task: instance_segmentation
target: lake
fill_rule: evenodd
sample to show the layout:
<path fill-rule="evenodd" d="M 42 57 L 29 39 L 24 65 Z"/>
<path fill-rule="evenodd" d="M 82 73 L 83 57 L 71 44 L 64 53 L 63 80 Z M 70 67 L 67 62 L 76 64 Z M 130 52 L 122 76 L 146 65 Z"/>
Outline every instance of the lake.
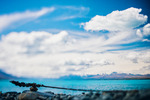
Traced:
<path fill-rule="evenodd" d="M 29 82 L 33 83 L 34 82 L 40 84 L 42 84 L 50 86 L 54 86 L 70 88 L 81 89 L 89 89 L 106 90 L 133 90 L 138 89 L 136 90 L 146 89 L 150 89 L 150 80 L 60 80 L 44 79 L 19 79 L 16 81 L 25 82 Z M 4 92 L 13 91 L 22 92 L 24 90 L 29 90 L 29 87 L 20 87 L 16 86 L 13 84 L 8 81 L 10 80 L 0 80 L 0 91 Z M 40 87 L 38 91 L 44 92 L 47 91 L 51 91 L 55 93 L 59 93 L 74 94 L 78 94 L 82 93 L 81 91 L 77 91 L 65 90 L 55 89 Z"/>

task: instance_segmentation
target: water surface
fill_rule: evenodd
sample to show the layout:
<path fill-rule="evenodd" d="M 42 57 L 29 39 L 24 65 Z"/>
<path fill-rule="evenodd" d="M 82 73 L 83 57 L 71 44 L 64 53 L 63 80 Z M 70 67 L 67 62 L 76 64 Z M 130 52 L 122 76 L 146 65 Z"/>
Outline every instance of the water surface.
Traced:
<path fill-rule="evenodd" d="M 133 90 L 150 89 L 150 80 L 60 80 L 44 79 L 20 79 L 16 81 L 30 82 L 32 83 L 34 82 L 40 84 L 42 84 L 50 86 L 56 86 L 69 88 L 82 89 L 89 89 L 106 90 Z M 13 91 L 22 92 L 24 90 L 29 90 L 29 88 L 25 87 L 20 87 L 16 86 L 13 84 L 8 81 L 10 80 L 0 80 L 0 91 L 4 92 Z M 76 94 L 83 93 L 81 92 L 73 91 L 69 90 L 63 90 L 40 87 L 38 91 L 44 92 L 45 91 L 51 91 L 57 93 Z"/>

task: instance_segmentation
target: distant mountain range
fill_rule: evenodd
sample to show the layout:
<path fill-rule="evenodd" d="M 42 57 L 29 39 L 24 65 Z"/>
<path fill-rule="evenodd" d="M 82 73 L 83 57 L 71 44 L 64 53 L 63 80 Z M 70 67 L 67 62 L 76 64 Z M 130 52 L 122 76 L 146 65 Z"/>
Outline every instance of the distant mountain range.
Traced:
<path fill-rule="evenodd" d="M 59 78 L 60 79 L 102 79 L 100 80 L 107 79 L 119 79 L 117 80 L 122 79 L 150 79 L 150 74 L 143 75 L 139 74 L 132 74 L 120 73 L 114 72 L 110 74 L 103 74 L 99 75 L 101 74 L 93 75 L 87 75 L 83 76 L 73 75 L 64 76 Z"/>
<path fill-rule="evenodd" d="M 120 73 L 114 72 L 110 74 L 104 74 L 90 75 L 86 75 L 82 76 L 78 75 L 69 75 L 60 77 L 59 79 L 73 79 L 77 80 L 90 79 L 94 79 L 92 80 L 97 79 L 103 80 L 112 79 L 119 79 L 117 80 L 122 79 L 150 79 L 150 74 L 143 75 L 139 74 L 132 74 Z M 0 79 L 16 79 L 19 77 L 13 76 L 11 75 L 6 73 L 1 70 L 0 71 Z"/>
<path fill-rule="evenodd" d="M 11 75 L 6 73 L 1 70 L 0 71 L 0 79 L 16 79 L 17 77 Z"/>

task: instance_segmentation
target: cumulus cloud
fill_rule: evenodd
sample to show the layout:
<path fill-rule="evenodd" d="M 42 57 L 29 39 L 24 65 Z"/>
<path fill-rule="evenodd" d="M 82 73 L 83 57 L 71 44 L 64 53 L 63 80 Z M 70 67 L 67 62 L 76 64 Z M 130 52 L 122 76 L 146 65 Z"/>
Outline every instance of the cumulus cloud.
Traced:
<path fill-rule="evenodd" d="M 65 31 L 62 31 L 57 34 L 53 34 L 48 32 L 42 31 L 33 31 L 29 33 L 25 32 L 11 32 L 10 34 L 3 36 L 0 42 L 0 69 L 2 69 L 8 73 L 12 74 L 16 76 L 31 77 L 37 77 L 54 78 L 59 77 L 64 75 L 75 74 L 79 75 L 88 74 L 93 74 L 98 73 L 96 74 L 105 73 L 110 73 L 114 71 L 121 72 L 131 72 L 137 68 L 141 66 L 131 62 L 130 60 L 131 60 L 140 64 L 144 62 L 145 67 L 149 62 L 150 56 L 149 51 L 143 51 L 140 53 L 136 53 L 131 56 L 131 54 L 128 54 L 128 51 L 120 52 L 103 52 L 111 49 L 115 47 L 108 47 L 102 42 L 107 41 L 107 40 L 102 37 L 98 37 L 80 38 L 76 38 L 69 33 Z M 128 68 L 127 69 L 126 64 L 132 65 L 136 67 L 134 67 Z M 119 57 L 123 54 L 123 55 L 126 59 Z"/>
<path fill-rule="evenodd" d="M 138 36 L 142 39 L 144 39 L 141 41 L 146 42 L 150 42 L 150 40 L 148 38 L 150 35 L 150 24 L 149 23 L 147 24 L 143 27 L 139 29 L 137 29 L 136 34 Z"/>
<path fill-rule="evenodd" d="M 143 35 L 140 29 L 137 29 L 136 34 L 137 36 L 142 37 L 143 37 Z"/>
<path fill-rule="evenodd" d="M 8 34 L 1 37 L 0 44 L 0 69 L 2 69 L 8 73 L 16 76 L 31 77 L 37 77 L 54 78 L 59 77 L 64 75 L 75 74 L 79 75 L 88 74 L 96 74 L 116 72 L 121 72 L 134 73 L 135 70 L 139 69 L 144 66 L 148 66 L 150 62 L 150 50 L 132 50 L 114 51 L 117 50 L 123 49 L 121 45 L 135 42 L 140 40 L 149 41 L 143 38 L 148 35 L 149 29 L 149 24 L 145 25 L 144 28 L 133 29 L 145 23 L 147 19 L 147 16 L 140 14 L 141 10 L 142 9 L 131 8 L 121 11 L 115 11 L 110 14 L 106 16 L 97 16 L 92 19 L 88 22 L 84 24 L 84 28 L 87 30 L 97 31 L 101 30 L 105 30 L 112 31 L 105 34 L 97 35 L 87 32 L 87 34 L 78 32 L 66 31 L 60 31 L 59 33 L 55 34 L 43 31 L 21 32 L 12 32 Z M 36 18 L 44 14 L 44 13 L 37 14 L 36 17 L 33 17 L 32 12 L 30 12 L 31 16 L 23 18 Z M 68 7 L 67 9 L 79 10 L 76 8 Z M 95 22 L 96 22 L 98 26 L 93 26 L 92 24 L 96 25 Z M 103 18 L 104 22 L 100 19 L 98 18 Z M 46 15 L 48 12 L 44 10 Z M 17 19 L 17 21 L 23 19 Z M 99 26 L 104 25 L 99 28 Z M 9 24 L 15 21 L 10 22 Z"/>
<path fill-rule="evenodd" d="M 39 53 L 42 52 L 47 52 L 45 51 L 52 52 L 56 52 L 57 50 L 57 46 L 56 48 L 55 47 L 56 43 L 57 45 L 61 45 L 65 43 L 65 39 L 68 33 L 65 31 L 63 31 L 58 34 L 53 35 L 50 33 L 42 31 L 40 32 L 36 32 L 34 31 L 28 34 L 27 32 L 22 32 L 18 33 L 16 32 L 12 32 L 6 36 L 3 36 L 2 39 L 4 48 L 10 47 L 15 45 L 16 46 L 18 47 L 16 48 L 11 47 L 13 48 L 14 49 L 18 49 L 13 51 L 16 51 L 22 53 L 26 53 L 30 54 L 31 52 L 31 54 L 39 52 Z M 8 44 L 6 47 L 5 44 Z M 56 49 L 54 50 L 53 49 L 54 47 Z"/>
<path fill-rule="evenodd" d="M 28 10 L 24 12 L 19 13 L 15 13 L 3 15 L 0 15 L 0 31 L 4 30 L 6 28 L 13 23 L 21 20 L 28 19 L 35 19 L 46 14 L 51 12 L 54 11 L 55 8 L 53 7 L 49 7 L 51 8 L 42 8 L 41 10 L 37 11 L 30 11 Z"/>
<path fill-rule="evenodd" d="M 105 16 L 96 15 L 96 16 L 92 18 L 89 22 L 83 23 L 80 24 L 83 25 L 84 29 L 88 31 L 98 31 L 102 30 L 115 31 L 123 31 L 132 29 L 144 24 L 145 23 L 147 22 L 147 18 L 149 18 L 145 15 L 141 14 L 139 14 L 142 10 L 143 9 L 139 9 L 131 7 L 132 8 L 129 8 L 125 10 L 120 11 L 116 10 L 118 11 L 113 11 L 113 12 Z"/>
<path fill-rule="evenodd" d="M 2 38 L 0 42 L 0 68 L 4 70 L 8 73 L 18 76 L 33 77 L 58 77 L 63 75 L 70 74 L 69 69 L 73 69 L 76 71 L 72 72 L 76 74 L 76 73 L 80 74 L 88 68 L 92 67 L 93 66 L 109 66 L 114 64 L 115 63 L 106 57 L 105 58 L 96 56 L 98 54 L 92 53 L 94 54 L 88 53 L 83 53 L 82 55 L 81 51 L 88 50 L 88 49 L 91 45 L 95 46 L 95 43 L 91 44 L 91 42 L 88 45 L 86 39 L 80 39 L 78 40 L 72 37 L 65 31 L 61 31 L 61 32 L 57 34 L 52 34 L 44 31 L 40 31 L 38 32 L 34 31 L 29 33 L 25 32 L 21 32 L 17 33 L 18 32 L 12 32 L 6 36 L 2 36 Z M 95 52 L 95 50 L 91 48 L 89 50 Z M 93 41 L 93 39 L 89 39 L 87 40 L 92 41 Z M 96 48 L 98 47 L 94 47 L 92 48 Z"/>
<path fill-rule="evenodd" d="M 149 23 L 143 27 L 143 34 L 146 36 L 150 35 L 150 23 Z"/>
<path fill-rule="evenodd" d="M 105 35 L 105 41 L 102 43 L 105 45 L 110 45 L 125 44 L 132 43 L 138 41 L 149 42 L 149 39 L 146 37 L 150 35 L 149 28 L 150 25 L 148 24 L 143 27 L 139 27 L 147 22 L 148 17 L 149 16 L 145 15 L 139 13 L 143 10 L 142 9 L 134 8 L 132 7 L 125 10 L 119 11 L 114 11 L 111 13 L 105 16 L 96 15 L 95 17 L 91 18 L 90 22 L 82 23 L 80 24 L 83 25 L 84 29 L 88 31 L 97 31 L 106 30 L 110 32 L 103 34 L 104 37 Z"/>

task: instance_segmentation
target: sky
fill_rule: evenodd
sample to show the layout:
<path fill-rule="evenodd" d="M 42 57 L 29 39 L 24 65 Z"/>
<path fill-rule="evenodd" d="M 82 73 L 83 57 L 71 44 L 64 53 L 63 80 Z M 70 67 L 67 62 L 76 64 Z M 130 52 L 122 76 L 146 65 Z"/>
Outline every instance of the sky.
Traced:
<path fill-rule="evenodd" d="M 0 0 L 0 70 L 12 75 L 19 77 L 24 77 L 57 78 L 66 75 L 82 75 L 93 74 L 91 75 L 100 74 L 109 74 L 113 72 L 123 73 L 142 74 L 150 74 L 150 9 L 148 0 L 68 0 L 7 0 Z"/>

